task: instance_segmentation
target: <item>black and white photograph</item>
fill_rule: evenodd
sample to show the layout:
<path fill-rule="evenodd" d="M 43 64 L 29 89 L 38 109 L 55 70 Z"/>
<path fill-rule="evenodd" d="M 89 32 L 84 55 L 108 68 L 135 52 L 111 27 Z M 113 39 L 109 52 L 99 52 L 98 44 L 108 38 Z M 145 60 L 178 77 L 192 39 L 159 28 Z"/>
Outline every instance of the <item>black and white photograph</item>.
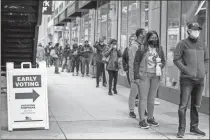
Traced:
<path fill-rule="evenodd" d="M 209 59 L 210 37 L 210 1 L 204 0 L 81 0 L 0 0 L 1 10 L 0 24 L 1 28 L 0 53 L 1 74 L 0 119 L 0 139 L 38 139 L 49 140 L 56 139 L 60 140 L 75 139 L 203 139 L 209 139 Z"/>

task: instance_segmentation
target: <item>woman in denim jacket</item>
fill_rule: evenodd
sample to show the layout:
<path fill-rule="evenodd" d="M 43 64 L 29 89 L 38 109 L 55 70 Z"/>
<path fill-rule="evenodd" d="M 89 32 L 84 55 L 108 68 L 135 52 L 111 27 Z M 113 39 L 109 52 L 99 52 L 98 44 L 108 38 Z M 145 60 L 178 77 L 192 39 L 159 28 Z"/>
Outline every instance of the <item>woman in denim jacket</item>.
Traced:
<path fill-rule="evenodd" d="M 107 67 L 106 68 L 109 74 L 109 90 L 108 94 L 110 95 L 114 95 L 112 93 L 111 87 L 112 89 L 112 82 L 114 79 L 114 83 L 113 88 L 114 94 L 117 94 L 116 85 L 117 85 L 118 73 L 120 65 L 119 62 L 119 58 L 122 57 L 122 54 L 120 50 L 117 45 L 117 40 L 113 39 L 112 38 L 109 44 L 111 44 L 105 49 L 104 54 L 105 57 L 109 57 L 107 64 Z"/>
<path fill-rule="evenodd" d="M 160 80 L 162 76 L 161 72 L 163 68 L 165 65 L 165 58 L 164 53 L 162 48 L 159 44 L 159 39 L 158 35 L 156 31 L 149 31 L 146 36 L 144 47 L 138 49 L 135 56 L 134 65 L 134 78 L 139 90 L 139 109 L 138 107 L 140 121 L 138 125 L 142 128 L 149 128 L 149 125 L 155 126 L 159 126 L 159 125 L 155 120 L 153 116 L 154 108 L 154 100 L 157 94 L 157 92 L 160 82 Z M 148 115 L 147 121 L 146 123 L 145 116 L 145 111 L 147 107 Z"/>

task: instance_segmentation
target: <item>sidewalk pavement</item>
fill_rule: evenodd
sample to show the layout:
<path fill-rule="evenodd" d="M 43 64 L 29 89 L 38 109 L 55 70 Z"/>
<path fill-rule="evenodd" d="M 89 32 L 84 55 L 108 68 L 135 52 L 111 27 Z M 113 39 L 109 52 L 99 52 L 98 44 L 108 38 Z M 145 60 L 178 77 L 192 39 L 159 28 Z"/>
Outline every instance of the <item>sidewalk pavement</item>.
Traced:
<path fill-rule="evenodd" d="M 96 88 L 96 80 L 89 77 L 73 76 L 70 74 L 65 72 L 58 75 L 54 74 L 53 68 L 48 68 L 48 87 L 50 128 L 50 130 L 30 130 L 7 132 L 7 110 L 6 95 L 2 93 L 2 108 L 1 119 L 2 129 L 1 138 L 4 139 L 81 139 L 121 139 L 176 139 L 176 136 L 178 124 L 178 116 L 177 112 L 178 106 L 160 99 L 160 105 L 155 106 L 155 119 L 160 123 L 160 127 L 152 127 L 146 130 L 138 128 L 138 119 L 129 118 L 128 103 L 129 89 L 118 85 L 118 94 L 113 96 L 108 96 L 108 89 L 100 85 L 100 88 Z M 189 109 L 187 115 L 187 126 L 185 139 L 209 139 L 209 116 L 200 113 L 200 123 L 199 128 L 207 134 L 205 137 L 193 135 L 190 135 L 189 130 Z M 136 107 L 135 109 L 136 114 L 138 114 Z"/>

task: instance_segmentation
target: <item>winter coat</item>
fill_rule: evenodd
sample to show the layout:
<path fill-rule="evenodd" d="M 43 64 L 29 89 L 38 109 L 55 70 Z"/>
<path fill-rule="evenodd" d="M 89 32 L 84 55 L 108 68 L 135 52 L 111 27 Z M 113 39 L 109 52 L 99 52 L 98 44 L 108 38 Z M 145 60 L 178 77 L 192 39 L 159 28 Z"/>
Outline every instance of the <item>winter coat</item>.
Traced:
<path fill-rule="evenodd" d="M 93 51 L 92 47 L 89 45 L 85 45 L 81 48 L 80 53 L 81 57 L 86 58 L 90 58 L 91 55 Z"/>
<path fill-rule="evenodd" d="M 110 47 L 107 47 L 104 52 L 104 56 L 106 57 L 110 57 L 109 58 L 106 69 L 109 70 L 114 71 L 118 71 L 120 69 L 119 58 L 122 57 L 122 54 L 120 50 L 117 50 Z"/>
<path fill-rule="evenodd" d="M 106 44 L 101 45 L 99 44 L 95 45 L 94 44 L 94 48 L 96 48 L 96 57 L 95 58 L 96 62 L 101 62 L 102 63 L 103 54 L 102 53 L 105 49 L 106 48 Z"/>

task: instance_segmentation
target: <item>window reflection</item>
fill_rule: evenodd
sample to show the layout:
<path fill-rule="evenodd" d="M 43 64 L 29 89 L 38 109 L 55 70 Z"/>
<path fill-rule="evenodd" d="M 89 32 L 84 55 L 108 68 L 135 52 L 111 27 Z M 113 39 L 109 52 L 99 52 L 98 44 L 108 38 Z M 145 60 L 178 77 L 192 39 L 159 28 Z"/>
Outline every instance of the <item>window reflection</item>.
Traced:
<path fill-rule="evenodd" d="M 140 23 L 141 27 L 145 28 L 146 31 L 148 31 L 148 16 L 149 12 L 148 14 L 149 8 L 149 2 L 147 1 L 141 1 L 141 7 L 140 11 L 141 9 L 140 15 L 141 13 L 140 19 L 141 17 L 141 25 Z"/>
<path fill-rule="evenodd" d="M 129 1 L 128 12 L 128 39 L 130 35 L 136 32 L 137 29 L 140 28 L 140 6 L 139 2 L 141 1 Z"/>
<path fill-rule="evenodd" d="M 98 9 L 98 38 L 100 37 L 104 37 L 105 41 L 104 39 L 104 42 L 107 43 L 107 38 L 106 40 L 107 34 L 107 20 L 108 8 L 108 4 L 106 4 L 104 5 Z"/>
<path fill-rule="evenodd" d="M 167 58 L 166 75 L 166 86 L 168 87 L 179 88 L 179 71 L 177 67 L 173 64 L 173 52 L 176 47 L 176 44 L 179 42 L 180 38 L 180 33 L 179 29 L 180 23 L 180 18 L 181 2 L 179 1 L 168 1 L 168 19 L 167 44 Z"/>
<path fill-rule="evenodd" d="M 122 1 L 121 12 L 121 35 L 120 33 L 121 37 L 121 47 L 123 47 L 123 51 L 126 47 L 127 45 L 127 33 L 128 19 L 127 20 L 128 16 L 127 18 L 128 14 L 128 1 Z"/>

